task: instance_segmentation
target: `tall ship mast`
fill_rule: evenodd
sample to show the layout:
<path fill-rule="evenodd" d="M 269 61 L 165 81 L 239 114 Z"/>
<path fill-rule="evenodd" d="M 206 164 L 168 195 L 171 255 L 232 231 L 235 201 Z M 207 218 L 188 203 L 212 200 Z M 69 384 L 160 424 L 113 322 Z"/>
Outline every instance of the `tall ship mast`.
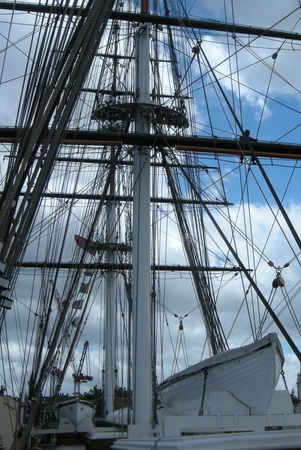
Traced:
<path fill-rule="evenodd" d="M 298 66 L 298 52 L 301 38 L 299 2 L 270 17 L 247 14 L 248 5 L 238 7 L 237 14 L 229 1 L 219 10 L 216 5 L 162 1 L 121 2 L 92 0 L 87 2 L 35 3 L 0 2 L 0 8 L 4 24 L 1 78 L 2 98 L 0 136 L 3 158 L 0 227 L 0 316 L 3 384 L 7 395 L 18 399 L 11 448 L 18 449 L 47 446 L 47 438 L 62 433 L 67 420 L 69 436 L 78 432 L 80 407 L 87 414 L 81 427 L 81 446 L 90 439 L 105 439 L 90 418 L 95 407 L 90 407 L 78 386 L 81 381 L 93 382 L 101 394 L 103 424 L 121 427 L 112 440 L 113 448 L 147 448 L 174 445 L 179 448 L 215 448 L 222 433 L 226 449 L 232 446 L 231 434 L 239 433 L 240 445 L 263 449 L 267 442 L 286 443 L 290 432 L 290 448 L 299 448 L 301 418 L 290 397 L 301 361 L 298 298 L 300 287 L 300 200 L 298 196 L 301 145 L 298 78 L 289 68 Z M 89 373 L 82 371 L 88 345 L 91 358 Z M 75 380 L 74 398 L 61 402 L 62 392 L 71 391 Z M 116 397 L 121 391 L 126 399 L 126 408 L 119 408 Z M 285 375 L 286 361 L 293 361 L 295 372 Z M 74 428 L 70 411 L 76 411 L 77 419 Z"/>

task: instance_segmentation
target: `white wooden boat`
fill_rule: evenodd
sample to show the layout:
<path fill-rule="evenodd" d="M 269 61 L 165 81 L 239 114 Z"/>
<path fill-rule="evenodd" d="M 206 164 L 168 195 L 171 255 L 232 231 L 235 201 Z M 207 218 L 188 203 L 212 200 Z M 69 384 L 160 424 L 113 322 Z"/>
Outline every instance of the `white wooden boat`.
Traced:
<path fill-rule="evenodd" d="M 212 391 L 222 391 L 227 392 L 248 408 L 251 414 L 260 414 L 266 412 L 275 389 L 284 363 L 284 358 L 281 345 L 277 335 L 273 333 L 246 346 L 229 350 L 205 360 L 171 376 L 158 386 L 158 393 L 161 401 L 165 408 L 173 414 L 184 415 L 196 415 L 200 413 L 205 414 L 208 409 L 208 401 Z M 202 406 L 202 393 L 204 393 L 204 403 Z"/>
<path fill-rule="evenodd" d="M 70 429 L 74 431 L 81 432 L 85 431 L 86 432 L 90 431 L 94 426 L 93 420 L 95 413 L 95 407 L 92 403 L 78 398 L 67 400 L 58 404 L 56 408 L 56 414 L 58 421 L 58 429 Z"/>

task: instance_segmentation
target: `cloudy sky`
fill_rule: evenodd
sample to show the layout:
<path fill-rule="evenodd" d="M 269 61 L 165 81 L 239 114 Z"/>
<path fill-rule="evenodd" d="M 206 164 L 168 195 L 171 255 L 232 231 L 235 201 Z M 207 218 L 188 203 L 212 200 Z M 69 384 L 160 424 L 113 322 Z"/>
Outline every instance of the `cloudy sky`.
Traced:
<path fill-rule="evenodd" d="M 296 41 L 269 39 L 256 39 L 252 36 L 221 36 L 205 31 L 188 37 L 191 47 L 202 39 L 202 49 L 209 60 L 191 66 L 195 102 L 195 120 L 197 133 L 204 136 L 212 132 L 219 137 L 233 138 L 239 131 L 233 120 L 225 112 L 215 78 L 207 74 L 211 67 L 235 110 L 244 129 L 248 128 L 258 140 L 301 143 L 300 118 L 300 44 Z M 277 268 L 291 262 L 281 273 L 286 282 L 285 288 L 292 302 L 298 320 L 300 308 L 298 295 L 300 275 L 299 251 L 276 207 L 257 166 L 247 161 L 240 165 L 238 158 L 222 156 L 219 160 L 204 154 L 203 163 L 218 168 L 202 181 L 220 200 L 225 188 L 226 198 L 232 204 L 227 212 L 236 225 L 233 234 L 239 254 L 249 268 L 257 268 L 256 279 L 267 298 L 275 297 L 273 304 L 279 312 L 285 304 L 286 294 L 274 293 L 271 287 Z M 168 376 L 174 365 L 173 351 L 178 338 L 178 365 L 181 369 L 185 363 L 184 340 L 187 346 L 189 363 L 196 363 L 200 359 L 206 340 L 193 290 L 186 274 L 170 274 L 158 299 L 162 314 L 158 327 L 168 324 L 168 331 L 158 330 L 158 347 L 161 340 L 166 350 L 163 376 Z M 1 60 L 0 111 L 0 126 L 12 126 L 15 122 L 22 85 L 31 38 L 31 26 L 35 16 L 17 12 L 12 29 L 9 22 L 9 12 L 1 11 L 0 56 Z M 261 1 L 230 2 L 193 1 L 186 10 L 194 17 L 279 29 L 301 32 L 299 0 L 274 1 L 272 9 Z M 244 291 L 240 289 L 238 281 L 229 273 L 222 282 L 217 272 L 213 284 L 223 325 L 231 346 L 239 345 L 251 336 L 250 328 L 246 326 L 246 304 L 244 296 L 248 286 L 244 279 Z M 301 230 L 300 164 L 286 160 L 264 160 L 263 164 L 297 231 Z M 10 350 L 16 374 L 20 371 L 19 361 L 23 350 L 17 336 L 18 320 L 24 320 L 25 329 L 34 327 L 36 298 L 30 305 L 29 299 L 39 296 L 41 280 L 34 276 L 35 287 L 31 288 L 33 275 L 28 271 L 20 277 L 15 293 L 20 318 L 11 313 L 8 319 L 8 329 L 15 332 L 11 333 Z M 102 385 L 99 357 L 103 358 L 103 331 L 99 326 L 104 314 L 102 304 L 99 300 L 104 294 L 100 276 L 90 296 L 91 303 L 97 306 L 90 315 L 77 351 L 79 357 L 84 339 L 90 342 L 91 371 L 95 380 L 81 389 L 86 391 L 94 384 Z M 175 264 L 185 264 L 182 246 L 177 233 L 173 215 L 162 207 L 161 217 L 169 217 L 162 230 L 169 239 L 161 250 L 166 252 L 166 261 Z M 220 265 L 228 259 L 229 264 L 236 265 L 234 257 L 223 250 L 224 245 L 210 221 L 206 218 L 207 241 L 214 249 L 210 256 L 212 265 Z M 296 376 L 300 369 L 297 359 L 287 345 L 283 343 L 286 358 L 285 371 L 289 389 L 295 388 Z M 300 334 L 289 315 L 287 306 L 281 315 L 297 345 L 301 348 Z M 75 219 L 70 230 L 65 261 L 71 260 L 74 250 L 73 235 L 80 231 Z M 214 209 L 213 214 L 231 239 L 230 226 Z M 5 173 L 7 146 L 1 145 L 2 177 Z M 266 332 L 277 331 L 268 318 L 265 324 Z M 63 297 L 65 275 L 57 283 Z M 39 258 L 48 246 L 42 242 L 39 248 Z M 72 381 L 64 385 L 64 391 L 72 392 Z M 213 179 L 218 182 L 219 191 L 210 187 Z M 179 321 L 183 317 L 184 331 L 179 334 Z M 54 180 L 50 189 L 54 191 L 61 185 Z M 121 368 L 125 357 L 121 351 L 118 356 Z M 249 237 L 247 245 L 244 235 L 246 231 Z M 237 318 L 232 330 L 233 317 Z M 162 361 L 158 356 L 158 368 Z M 270 259 L 275 267 L 268 265 Z M 283 238 L 283 230 L 288 238 Z"/>

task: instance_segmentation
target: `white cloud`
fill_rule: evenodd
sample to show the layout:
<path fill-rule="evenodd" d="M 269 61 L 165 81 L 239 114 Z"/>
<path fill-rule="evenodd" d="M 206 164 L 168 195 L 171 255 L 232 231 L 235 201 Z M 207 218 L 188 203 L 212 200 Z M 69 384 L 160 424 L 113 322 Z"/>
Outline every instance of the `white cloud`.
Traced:
<path fill-rule="evenodd" d="M 265 140 L 274 140 L 285 134 L 287 130 L 292 129 L 300 123 L 300 118 L 298 112 L 300 108 L 299 74 L 301 69 L 301 61 L 299 55 L 300 45 L 298 41 L 235 34 L 231 35 L 212 33 L 205 31 L 195 39 L 201 40 L 201 46 L 221 86 L 229 100 L 244 128 L 252 129 L 254 134 L 260 132 L 258 138 Z M 300 31 L 298 2 L 293 0 L 287 3 L 277 2 L 273 4 L 273 8 L 266 8 L 262 2 L 235 2 L 235 22 L 244 25 L 270 28 L 275 24 L 278 29 L 296 32 Z M 227 106 L 222 109 L 216 98 L 216 91 L 219 96 L 221 104 L 225 103 L 213 76 L 206 75 L 209 68 L 207 62 L 203 58 L 201 70 L 194 63 L 193 70 L 193 76 L 197 81 L 202 73 L 203 80 L 196 83 L 200 90 L 194 91 L 202 103 L 202 113 L 199 117 L 202 124 L 206 124 L 205 116 L 206 106 L 203 96 L 203 87 L 206 93 L 214 130 L 213 134 L 219 135 L 221 130 L 227 131 L 227 119 L 231 123 L 232 119 Z M 233 22 L 231 2 L 217 2 L 203 2 L 201 11 L 193 4 L 197 11 L 197 15 L 215 20 Z M 296 142 L 300 141 L 300 133 L 296 132 L 286 139 L 292 139 Z M 287 14 L 288 18 L 283 21 L 278 21 Z M 293 9 L 298 9 L 294 14 L 288 15 Z M 207 131 L 206 125 L 202 128 Z M 289 108 L 294 108 L 294 113 Z M 231 130 L 235 130 L 234 124 Z"/>

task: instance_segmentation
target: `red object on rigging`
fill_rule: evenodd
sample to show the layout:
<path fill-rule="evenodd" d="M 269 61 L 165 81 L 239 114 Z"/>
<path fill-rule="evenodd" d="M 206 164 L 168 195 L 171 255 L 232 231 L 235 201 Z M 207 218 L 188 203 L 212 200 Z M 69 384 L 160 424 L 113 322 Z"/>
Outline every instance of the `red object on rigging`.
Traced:
<path fill-rule="evenodd" d="M 86 251 L 90 254 L 94 256 L 95 256 L 96 252 L 96 250 L 90 245 L 94 243 L 87 240 L 87 239 L 78 235 L 75 235 L 74 237 L 75 241 L 78 246 Z"/>

